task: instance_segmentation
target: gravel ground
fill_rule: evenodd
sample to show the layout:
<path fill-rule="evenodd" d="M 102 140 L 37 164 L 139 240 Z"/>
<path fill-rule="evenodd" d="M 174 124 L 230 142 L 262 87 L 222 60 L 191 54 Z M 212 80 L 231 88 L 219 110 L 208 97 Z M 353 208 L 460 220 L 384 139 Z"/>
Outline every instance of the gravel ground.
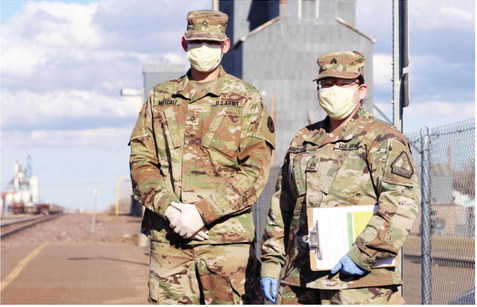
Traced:
<path fill-rule="evenodd" d="M 39 244 L 47 241 L 51 242 L 68 241 L 92 241 L 115 242 L 120 242 L 128 244 L 137 244 L 140 229 L 141 217 L 123 216 L 116 216 L 102 213 L 96 215 L 95 231 L 92 233 L 92 228 L 93 214 L 65 214 L 53 220 L 39 224 L 1 240 L 1 250 L 3 251 L 18 246 L 30 244 Z"/>

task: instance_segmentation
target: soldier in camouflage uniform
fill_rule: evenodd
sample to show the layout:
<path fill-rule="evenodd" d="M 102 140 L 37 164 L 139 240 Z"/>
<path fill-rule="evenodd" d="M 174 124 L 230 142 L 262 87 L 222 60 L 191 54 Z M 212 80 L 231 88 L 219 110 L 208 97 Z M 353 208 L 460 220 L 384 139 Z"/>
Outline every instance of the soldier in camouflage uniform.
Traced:
<path fill-rule="evenodd" d="M 228 16 L 222 12 L 206 10 L 189 12 L 187 30 L 181 42 L 191 64 L 190 70 L 182 77 L 159 84 L 151 92 L 141 110 L 130 140 L 130 166 L 135 196 L 146 208 L 141 229 L 151 240 L 149 291 L 149 302 L 164 304 L 241 304 L 245 293 L 246 269 L 254 237 L 252 206 L 263 189 L 268 177 L 271 155 L 275 145 L 274 125 L 258 91 L 251 85 L 225 72 L 220 63 L 222 56 L 230 48 L 230 41 L 225 34 Z"/>
<path fill-rule="evenodd" d="M 375 268 L 375 264 L 380 258 L 396 257 L 409 233 L 418 212 L 421 194 L 409 145 L 404 136 L 393 127 L 375 118 L 361 107 L 367 91 L 363 74 L 365 59 L 360 53 L 353 51 L 327 53 L 317 59 L 320 71 L 317 79 L 319 102 L 328 115 L 324 120 L 308 126 L 298 132 L 287 151 L 277 184 L 277 190 L 272 199 L 263 241 L 261 283 L 265 299 L 283 304 L 399 304 L 404 302 L 396 288 L 402 283 L 400 272 L 395 268 Z M 305 235 L 308 235 L 307 208 L 322 207 L 356 206 L 377 204 L 377 209 L 363 231 L 356 239 L 352 247 L 331 271 L 311 271 L 309 249 Z M 277 286 L 280 279 L 280 292 Z"/>

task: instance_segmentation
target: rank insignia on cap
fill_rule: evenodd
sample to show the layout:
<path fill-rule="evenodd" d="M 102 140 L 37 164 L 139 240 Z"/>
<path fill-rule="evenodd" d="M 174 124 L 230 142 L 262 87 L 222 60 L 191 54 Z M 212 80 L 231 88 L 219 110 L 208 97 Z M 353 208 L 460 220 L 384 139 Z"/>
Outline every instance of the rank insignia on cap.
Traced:
<path fill-rule="evenodd" d="M 410 159 L 406 152 L 403 151 L 394 161 L 391 165 L 391 173 L 410 179 L 414 172 Z"/>
<path fill-rule="evenodd" d="M 336 58 L 334 58 L 331 60 L 331 64 L 336 64 L 337 62 Z"/>

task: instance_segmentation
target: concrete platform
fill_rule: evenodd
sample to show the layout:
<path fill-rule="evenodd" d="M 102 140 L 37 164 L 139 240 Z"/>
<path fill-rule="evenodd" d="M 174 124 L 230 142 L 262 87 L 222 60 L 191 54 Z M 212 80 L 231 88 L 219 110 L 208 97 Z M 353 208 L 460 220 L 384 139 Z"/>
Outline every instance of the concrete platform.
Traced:
<path fill-rule="evenodd" d="M 53 242 L 42 244 L 13 248 L 2 253 L 2 267 L 1 275 L 2 281 L 1 304 L 147 304 L 147 289 L 149 254 L 148 248 L 122 243 L 90 242 Z"/>

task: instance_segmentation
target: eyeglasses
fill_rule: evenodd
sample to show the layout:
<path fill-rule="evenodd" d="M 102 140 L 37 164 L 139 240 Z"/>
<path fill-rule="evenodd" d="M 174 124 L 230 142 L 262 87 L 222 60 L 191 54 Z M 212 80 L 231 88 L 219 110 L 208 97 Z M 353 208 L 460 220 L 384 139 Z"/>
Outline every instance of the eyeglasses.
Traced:
<path fill-rule="evenodd" d="M 321 88 L 328 88 L 333 86 L 336 85 L 339 87 L 349 87 L 356 83 L 359 84 L 359 81 L 355 79 L 353 80 L 325 80 L 327 79 L 318 81 L 318 87 Z"/>
<path fill-rule="evenodd" d="M 206 44 L 219 46 L 223 46 L 224 42 L 220 41 L 204 40 L 187 40 L 188 44 Z"/>

